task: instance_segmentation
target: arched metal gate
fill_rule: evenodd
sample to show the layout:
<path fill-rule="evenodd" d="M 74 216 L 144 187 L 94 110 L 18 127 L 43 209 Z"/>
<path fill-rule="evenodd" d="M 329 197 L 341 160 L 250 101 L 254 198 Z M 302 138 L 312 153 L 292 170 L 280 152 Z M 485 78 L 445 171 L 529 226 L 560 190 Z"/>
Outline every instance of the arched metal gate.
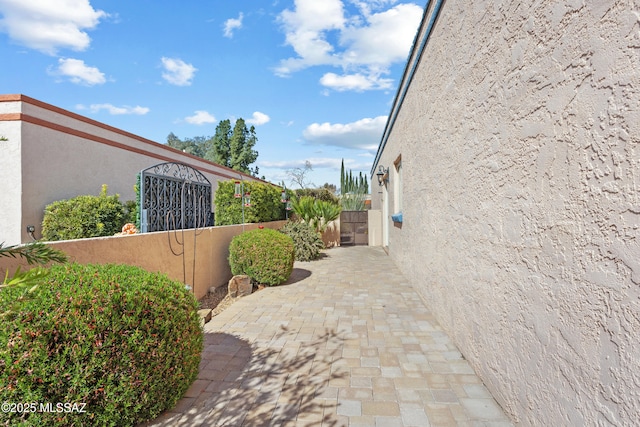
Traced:
<path fill-rule="evenodd" d="M 146 169 L 141 172 L 140 185 L 141 232 L 163 231 L 196 228 L 213 225 L 212 210 L 212 190 L 210 181 L 199 171 L 187 165 L 179 163 L 162 163 Z"/>

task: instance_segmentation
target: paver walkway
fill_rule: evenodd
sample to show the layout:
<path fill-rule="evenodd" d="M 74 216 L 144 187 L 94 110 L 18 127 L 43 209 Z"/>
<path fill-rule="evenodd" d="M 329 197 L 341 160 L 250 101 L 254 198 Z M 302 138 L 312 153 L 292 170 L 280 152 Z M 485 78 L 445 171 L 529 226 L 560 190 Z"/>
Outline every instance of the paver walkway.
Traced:
<path fill-rule="evenodd" d="M 512 425 L 475 373 L 440 327 L 421 299 L 382 249 L 373 247 L 341 247 L 328 250 L 324 258 L 307 263 L 296 262 L 293 275 L 287 284 L 262 290 L 239 300 L 205 326 L 205 345 L 198 378 L 175 408 L 147 425 L 160 426 L 430 426 L 507 426 Z"/>

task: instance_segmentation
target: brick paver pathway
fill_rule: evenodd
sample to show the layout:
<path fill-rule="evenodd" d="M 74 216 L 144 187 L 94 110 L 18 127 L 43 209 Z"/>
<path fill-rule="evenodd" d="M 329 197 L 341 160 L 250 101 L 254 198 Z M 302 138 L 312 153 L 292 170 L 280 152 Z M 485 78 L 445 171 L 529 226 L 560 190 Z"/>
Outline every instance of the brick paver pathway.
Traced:
<path fill-rule="evenodd" d="M 512 425 L 473 370 L 440 327 L 421 299 L 382 249 L 374 247 L 341 247 L 327 250 L 324 259 L 305 263 L 296 262 L 293 275 L 287 284 L 262 290 L 239 300 L 205 326 L 205 345 L 198 378 L 175 408 L 147 425 L 160 426 L 420 426 L 507 426 Z"/>

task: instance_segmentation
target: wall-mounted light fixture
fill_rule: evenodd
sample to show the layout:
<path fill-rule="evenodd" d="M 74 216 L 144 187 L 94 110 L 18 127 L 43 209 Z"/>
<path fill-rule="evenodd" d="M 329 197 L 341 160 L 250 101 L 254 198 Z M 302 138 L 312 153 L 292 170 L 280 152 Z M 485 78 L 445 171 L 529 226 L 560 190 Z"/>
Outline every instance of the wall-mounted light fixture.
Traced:
<path fill-rule="evenodd" d="M 383 186 L 387 181 L 388 183 L 389 175 L 389 170 L 387 167 L 385 170 L 384 166 L 380 165 L 379 166 L 378 171 L 376 174 L 378 180 L 379 186 Z"/>

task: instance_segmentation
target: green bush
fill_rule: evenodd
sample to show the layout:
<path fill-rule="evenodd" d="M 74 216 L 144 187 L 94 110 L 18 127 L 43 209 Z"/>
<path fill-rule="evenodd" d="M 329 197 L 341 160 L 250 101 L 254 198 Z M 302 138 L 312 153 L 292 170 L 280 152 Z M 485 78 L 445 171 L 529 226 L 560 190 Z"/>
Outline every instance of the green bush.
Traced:
<path fill-rule="evenodd" d="M 162 412 L 173 407 L 186 391 L 197 375 L 203 343 L 203 336 L 197 312 L 197 301 L 183 285 L 157 273 L 150 273 L 136 267 L 117 265 L 89 265 L 68 264 L 51 267 L 43 285 L 38 287 L 32 299 L 15 298 L 19 289 L 11 287 L 0 291 L 0 312 L 4 313 L 0 329 L 0 401 L 84 404 L 84 413 L 72 412 L 0 413 L 0 425 L 45 426 L 131 426 L 156 417 Z"/>
<path fill-rule="evenodd" d="M 300 222 L 288 221 L 279 231 L 292 238 L 295 250 L 295 260 L 300 261 L 310 261 L 316 259 L 320 256 L 320 250 L 324 248 L 324 244 L 319 234 L 306 223 Z"/>
<path fill-rule="evenodd" d="M 251 223 L 266 222 L 285 219 L 285 206 L 280 200 L 281 192 L 281 188 L 267 183 L 248 181 L 244 181 L 244 192 L 250 192 L 251 198 L 251 207 L 244 207 L 245 223 Z M 229 225 L 242 223 L 242 198 L 234 198 L 235 186 L 235 181 L 218 181 L 218 188 L 215 194 L 215 221 L 216 225 Z"/>
<path fill-rule="evenodd" d="M 316 199 L 328 202 L 337 205 L 340 203 L 340 199 L 332 192 L 326 188 L 313 188 L 315 189 L 307 188 L 302 189 L 297 189 L 293 190 L 296 196 L 296 197 L 300 198 L 305 196 L 312 197 Z"/>
<path fill-rule="evenodd" d="M 107 196 L 107 186 L 103 184 L 100 196 L 83 195 L 71 199 L 58 201 L 46 206 L 42 228 L 43 240 L 51 241 L 75 239 L 114 235 L 120 231 L 127 220 L 125 208 L 119 199 L 118 195 Z"/>
<path fill-rule="evenodd" d="M 300 198 L 292 198 L 292 208 L 297 217 L 302 221 L 310 225 L 312 228 L 321 233 L 325 231 L 330 222 L 336 220 L 340 215 L 341 211 L 341 207 L 330 202 L 325 201 L 313 198 L 309 196 L 304 196 Z"/>
<path fill-rule="evenodd" d="M 292 239 L 288 236 L 271 229 L 257 229 L 248 231 L 234 237 L 231 242 L 229 249 L 229 261 L 233 275 L 248 275 L 254 282 L 271 286 L 280 284 L 286 281 L 292 272 L 294 260 L 294 245 Z"/>

